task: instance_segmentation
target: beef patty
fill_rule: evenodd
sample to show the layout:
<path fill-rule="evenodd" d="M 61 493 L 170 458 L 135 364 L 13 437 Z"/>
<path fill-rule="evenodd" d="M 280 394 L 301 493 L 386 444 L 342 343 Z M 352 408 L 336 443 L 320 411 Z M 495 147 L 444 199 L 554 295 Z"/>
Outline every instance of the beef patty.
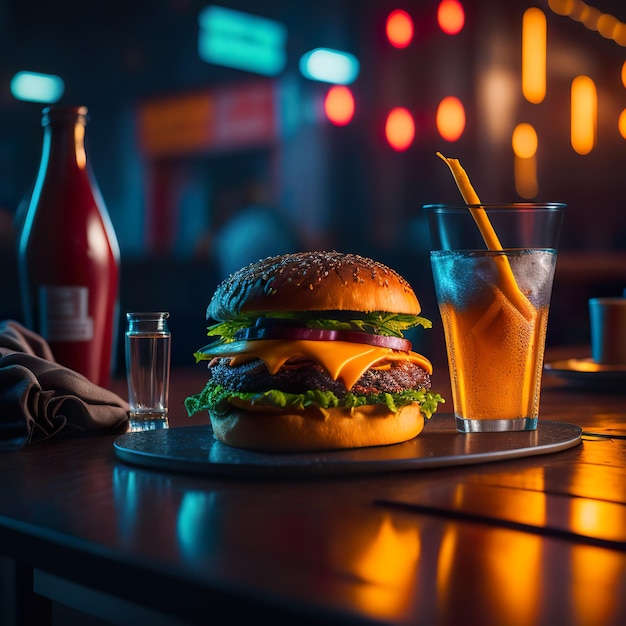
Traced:
<path fill-rule="evenodd" d="M 270 373 L 262 360 L 255 360 L 236 366 L 229 366 L 229 358 L 217 358 L 209 364 L 209 374 L 213 381 L 230 391 L 249 392 L 261 392 L 271 389 L 292 393 L 302 393 L 308 390 L 333 391 L 337 397 L 342 397 L 348 391 L 340 380 L 334 381 L 323 368 L 314 362 L 291 358 L 274 376 Z M 387 369 L 368 369 L 349 391 L 359 395 L 384 392 L 397 393 L 410 389 L 431 389 L 430 375 L 422 368 L 416 364 L 405 361 L 392 361 Z"/>

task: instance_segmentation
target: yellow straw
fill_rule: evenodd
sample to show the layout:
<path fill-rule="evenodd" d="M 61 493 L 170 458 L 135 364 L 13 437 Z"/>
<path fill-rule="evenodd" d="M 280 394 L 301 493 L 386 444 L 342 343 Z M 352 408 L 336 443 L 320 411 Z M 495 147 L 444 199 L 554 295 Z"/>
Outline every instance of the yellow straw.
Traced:
<path fill-rule="evenodd" d="M 447 158 L 439 152 L 435 153 L 448 165 L 463 198 L 468 205 L 477 205 L 468 207 L 474 219 L 489 250 L 501 251 L 503 249 L 498 237 L 487 215 L 477 194 L 470 182 L 467 174 L 461 165 L 458 159 Z M 536 311 L 524 294 L 520 290 L 512 271 L 507 256 L 499 255 L 495 257 L 502 281 L 502 290 L 508 299 L 527 320 L 532 320 L 536 315 Z"/>

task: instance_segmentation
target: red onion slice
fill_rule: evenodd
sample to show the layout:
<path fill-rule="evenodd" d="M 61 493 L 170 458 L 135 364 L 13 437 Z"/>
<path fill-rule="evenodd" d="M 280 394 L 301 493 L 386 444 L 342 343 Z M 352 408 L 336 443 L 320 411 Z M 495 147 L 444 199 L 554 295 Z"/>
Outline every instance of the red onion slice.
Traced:
<path fill-rule="evenodd" d="M 408 352 L 412 347 L 411 341 L 403 338 L 378 335 L 357 331 L 302 328 L 294 327 L 282 327 L 273 325 L 268 327 L 255 327 L 243 329 L 237 332 L 235 336 L 236 340 L 251 340 L 274 339 L 299 340 L 326 341 L 343 341 L 364 344 Z"/>

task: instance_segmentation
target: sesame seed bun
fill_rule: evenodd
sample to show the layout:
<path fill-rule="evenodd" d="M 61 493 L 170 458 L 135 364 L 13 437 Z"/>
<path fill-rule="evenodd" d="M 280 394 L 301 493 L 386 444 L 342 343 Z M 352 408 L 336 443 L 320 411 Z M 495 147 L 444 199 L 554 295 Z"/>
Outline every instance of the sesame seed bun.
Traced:
<path fill-rule="evenodd" d="M 243 268 L 233 274 L 219 285 L 207 310 L 207 318 L 219 321 L 224 321 L 254 312 L 283 311 L 354 311 L 365 312 L 382 311 L 418 315 L 421 310 L 420 303 L 408 282 L 393 270 L 381 263 L 359 255 L 326 251 L 322 252 L 304 252 L 271 257 Z"/>

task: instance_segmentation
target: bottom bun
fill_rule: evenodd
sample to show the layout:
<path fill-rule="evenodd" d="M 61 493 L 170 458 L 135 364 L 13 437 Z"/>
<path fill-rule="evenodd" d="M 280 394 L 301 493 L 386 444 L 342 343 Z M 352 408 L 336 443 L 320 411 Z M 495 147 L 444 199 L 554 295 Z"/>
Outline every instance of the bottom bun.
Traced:
<path fill-rule="evenodd" d="M 217 416 L 209 412 L 215 438 L 222 443 L 235 447 L 264 451 L 291 451 L 344 449 L 395 444 L 410 440 L 419 434 L 424 426 L 424 418 L 417 404 L 406 405 L 395 413 L 380 405 L 369 405 L 350 410 L 335 408 L 328 409 L 325 418 L 316 411 L 308 411 L 288 413 L 252 411 L 236 408 L 229 414 Z"/>

